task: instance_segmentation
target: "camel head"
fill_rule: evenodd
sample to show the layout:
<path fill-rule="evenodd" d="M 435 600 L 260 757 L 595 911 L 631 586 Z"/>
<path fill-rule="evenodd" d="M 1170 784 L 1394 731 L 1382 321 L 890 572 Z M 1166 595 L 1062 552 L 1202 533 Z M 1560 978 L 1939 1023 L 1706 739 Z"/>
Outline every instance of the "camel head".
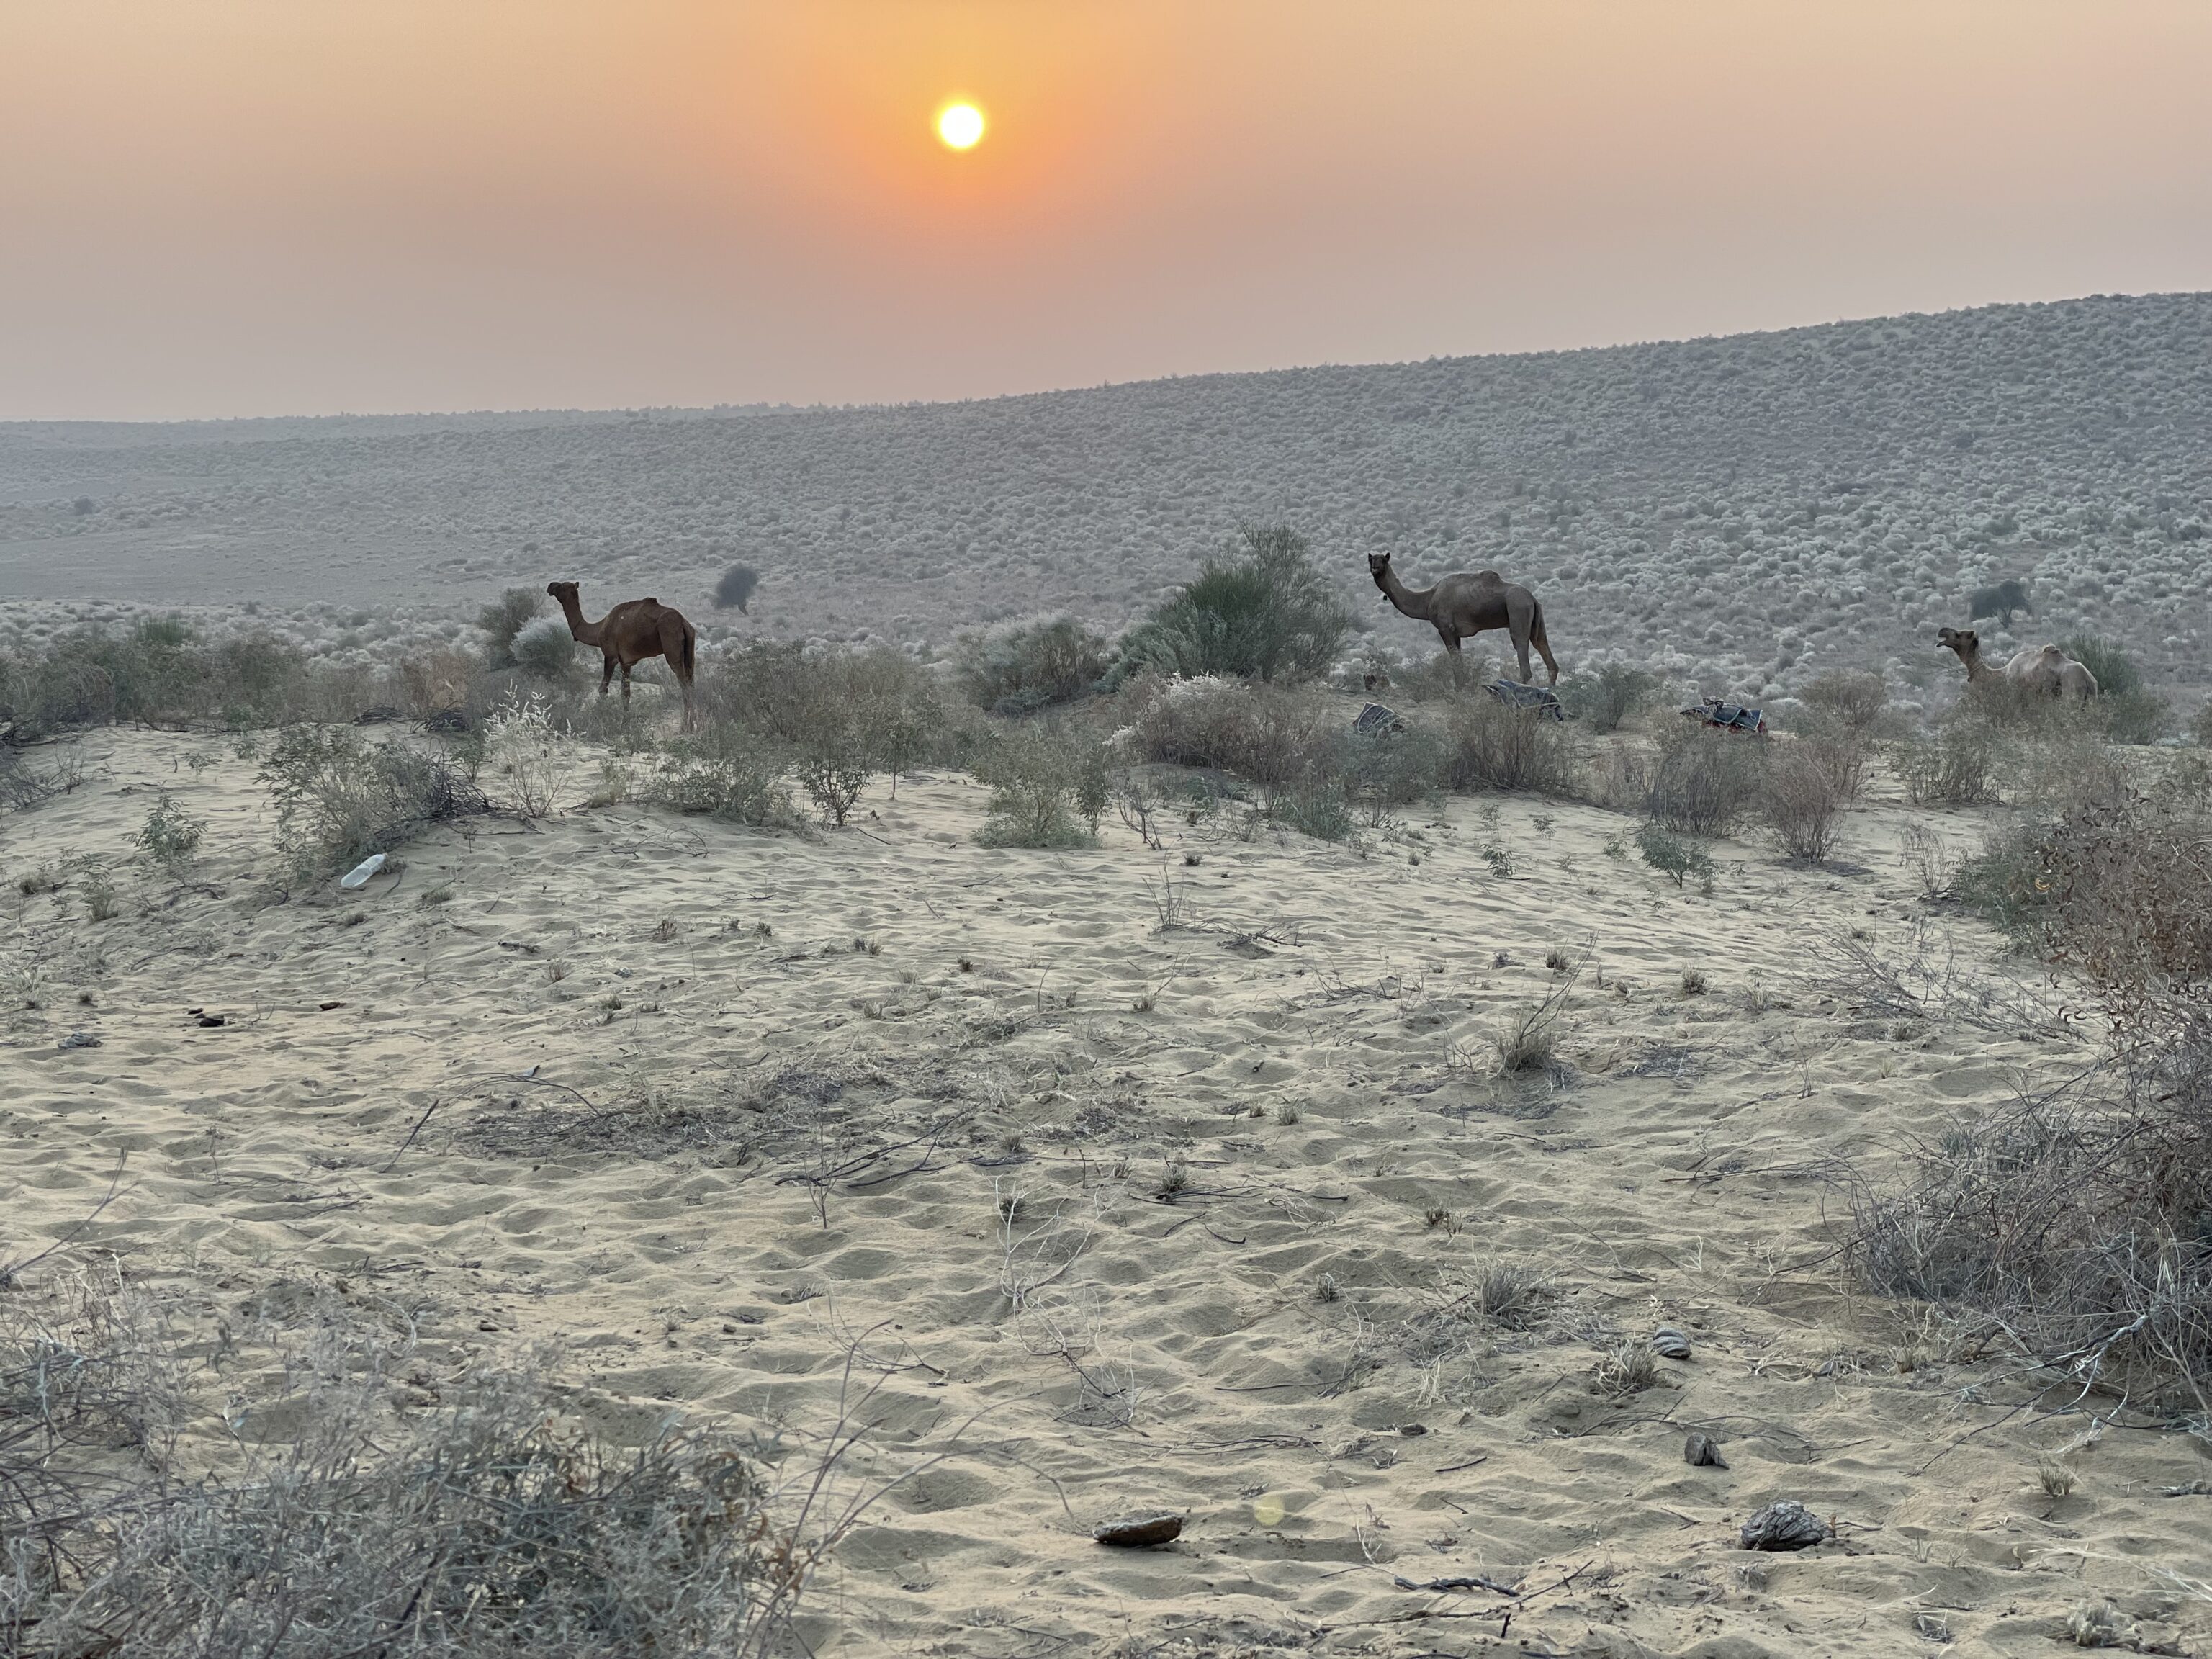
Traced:
<path fill-rule="evenodd" d="M 1962 662 L 1971 662 L 1978 656 L 1979 641 L 1977 633 L 1972 629 L 1958 630 L 1947 626 L 1939 629 L 1936 641 L 1939 647 L 1950 649 L 1957 654 Z"/>
<path fill-rule="evenodd" d="M 1369 553 L 1367 562 L 1370 574 L 1379 589 L 1384 587 L 1390 573 L 1391 555 L 1387 552 Z"/>
<path fill-rule="evenodd" d="M 545 592 L 558 602 L 565 605 L 578 599 L 580 592 L 579 585 L 574 581 L 555 580 L 548 583 Z"/>

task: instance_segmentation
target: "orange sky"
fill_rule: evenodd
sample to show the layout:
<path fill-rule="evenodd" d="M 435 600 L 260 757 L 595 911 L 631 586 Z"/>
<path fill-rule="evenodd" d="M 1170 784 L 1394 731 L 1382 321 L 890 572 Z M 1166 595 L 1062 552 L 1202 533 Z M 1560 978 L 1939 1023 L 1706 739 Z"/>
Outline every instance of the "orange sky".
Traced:
<path fill-rule="evenodd" d="M 2191 0 L 0 0 L 0 418 L 951 398 L 1189 372 L 1605 343 L 2086 292 L 2212 288 L 2212 3 Z M 966 155 L 937 144 L 931 118 L 954 94 L 988 112 L 988 136 Z"/>

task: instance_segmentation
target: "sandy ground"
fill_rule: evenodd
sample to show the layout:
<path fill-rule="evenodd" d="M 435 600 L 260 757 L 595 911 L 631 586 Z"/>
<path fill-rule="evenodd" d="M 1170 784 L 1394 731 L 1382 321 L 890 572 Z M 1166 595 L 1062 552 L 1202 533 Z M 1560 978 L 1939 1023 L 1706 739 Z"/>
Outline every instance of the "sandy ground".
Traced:
<path fill-rule="evenodd" d="M 1810 873 L 1730 843 L 1710 898 L 1606 852 L 1625 820 L 1575 805 L 1455 799 L 1352 848 L 1183 824 L 1163 854 L 1111 822 L 1097 852 L 979 849 L 982 790 L 951 775 L 872 792 L 858 828 L 810 838 L 742 830 L 623 805 L 439 830 L 363 890 L 272 892 L 271 813 L 247 763 L 216 737 L 103 732 L 83 739 L 84 787 L 3 821 L 0 1252 L 56 1238 L 86 1215 L 127 1153 L 125 1189 L 80 1240 L 179 1305 L 306 1310 L 331 1297 L 404 1309 L 423 1336 L 411 1383 L 427 1401 L 475 1354 L 558 1339 L 592 1426 L 634 1440 L 672 1407 L 807 1441 L 856 1401 L 878 1476 L 928 1464 L 873 1508 L 812 1600 L 806 1632 L 823 1654 L 1320 1651 L 1741 1656 L 2046 1653 L 2068 1609 L 2110 1596 L 2155 1650 L 2212 1652 L 2212 1607 L 2170 1593 L 2153 1568 L 2208 1576 L 2212 1498 L 2159 1493 L 2212 1475 L 2205 1440 L 2045 1414 L 1995 1360 L 1960 1357 L 1914 1310 L 1855 1293 L 1833 1265 L 1836 1161 L 1870 1162 L 2091 1052 L 2014 995 L 1986 930 L 1926 909 L 1898 850 L 1908 821 L 1968 846 L 1979 826 L 1877 801 L 1854 818 L 1840 869 Z M 1869 1010 L 1844 981 L 1841 935 L 1896 961 L 1953 962 L 1953 990 L 1918 1017 Z M 1553 951 L 1582 962 L 1560 1015 L 1560 1066 L 1530 1082 L 1492 1076 L 1491 1036 L 1560 988 Z M 129 846 L 161 787 L 210 826 L 190 884 L 155 878 Z M 1786 1558 L 1732 1547 L 1747 1515 L 1787 1497 L 1832 1519 L 1837 1541 Z M 1669 1324 L 1692 1346 L 1637 1393 L 1595 1392 L 1600 1362 Z M 79 885 L 25 896 L 20 877 L 69 860 L 106 860 L 123 893 L 118 915 L 88 921 Z M 1468 1296 L 1486 1263 L 1533 1266 L 1548 1288 L 1521 1315 L 1487 1318 Z M 1162 1509 L 1188 1515 L 1182 1540 L 1154 1552 L 1102 1549 L 1093 1523 Z M 1719 1440 L 1727 1469 L 1685 1464 L 1691 1428 Z M 1402 1587 L 1477 1574 L 1528 1594 Z M 2076 1471 L 2063 1498 L 2038 1480 L 2045 1457 Z"/>

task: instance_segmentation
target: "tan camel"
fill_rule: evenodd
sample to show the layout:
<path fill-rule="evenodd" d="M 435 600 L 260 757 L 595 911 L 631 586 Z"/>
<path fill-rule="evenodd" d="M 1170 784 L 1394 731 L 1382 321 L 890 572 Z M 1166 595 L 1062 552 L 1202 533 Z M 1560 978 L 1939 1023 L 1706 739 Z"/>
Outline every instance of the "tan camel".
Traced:
<path fill-rule="evenodd" d="M 623 676 L 623 696 L 626 704 L 630 697 L 632 669 L 637 663 L 656 656 L 665 657 L 680 684 L 684 706 L 682 729 L 690 731 L 696 725 L 693 684 L 696 664 L 696 629 L 679 612 L 652 598 L 619 603 L 597 623 L 587 622 L 581 611 L 578 583 L 556 580 L 545 590 L 559 603 L 576 642 L 601 649 L 603 655 L 602 696 L 606 694 L 617 665 Z"/>
<path fill-rule="evenodd" d="M 1972 630 L 1958 630 L 1944 626 L 1936 637 L 1939 648 L 1952 649 L 1965 666 L 1970 685 L 1986 680 L 2008 684 L 2032 696 L 2072 699 L 2086 703 L 2098 696 L 2099 685 L 2091 670 L 2053 644 L 2022 649 L 1998 670 L 1980 660 L 1978 635 Z"/>
<path fill-rule="evenodd" d="M 1389 553 L 1370 554 L 1368 563 L 1376 586 L 1402 615 L 1432 624 L 1453 661 L 1455 678 L 1458 674 L 1462 640 L 1487 630 L 1508 630 L 1517 658 L 1522 684 L 1531 680 L 1529 650 L 1532 643 L 1547 667 L 1550 684 L 1556 685 L 1559 671 L 1549 647 L 1540 605 L 1526 588 L 1505 582 L 1495 570 L 1450 574 L 1427 590 L 1407 590 L 1391 568 Z"/>

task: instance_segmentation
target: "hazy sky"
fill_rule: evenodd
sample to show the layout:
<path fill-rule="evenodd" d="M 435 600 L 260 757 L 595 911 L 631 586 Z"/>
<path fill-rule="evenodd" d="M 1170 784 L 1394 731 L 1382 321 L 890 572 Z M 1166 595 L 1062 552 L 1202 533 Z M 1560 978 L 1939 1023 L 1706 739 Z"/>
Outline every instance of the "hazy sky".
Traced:
<path fill-rule="evenodd" d="M 2212 288 L 2212 0 L 0 0 L 0 417 L 143 417 L 347 410 L 943 398 L 1194 372 L 1619 342 L 2091 292 Z M 947 151 L 930 124 L 951 96 L 972 98 L 991 125 L 974 151 Z"/>

